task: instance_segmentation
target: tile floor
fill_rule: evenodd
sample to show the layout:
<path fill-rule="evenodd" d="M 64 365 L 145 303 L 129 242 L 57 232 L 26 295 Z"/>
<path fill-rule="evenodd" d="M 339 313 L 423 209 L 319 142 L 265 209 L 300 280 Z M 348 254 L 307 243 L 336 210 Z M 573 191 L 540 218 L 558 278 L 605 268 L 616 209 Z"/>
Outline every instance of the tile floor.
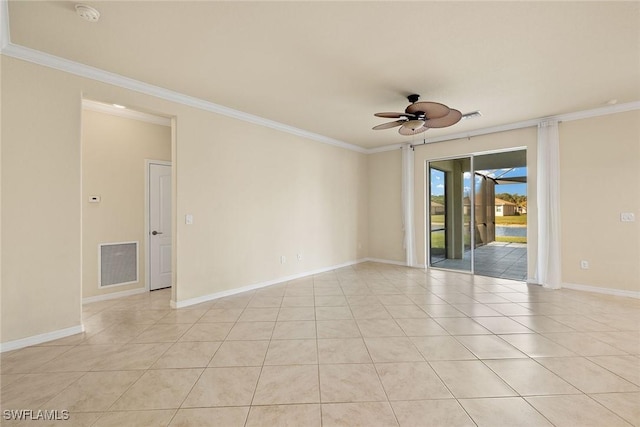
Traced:
<path fill-rule="evenodd" d="M 465 426 L 640 426 L 640 300 L 564 290 L 552 291 L 514 281 L 438 271 L 425 271 L 387 265 L 367 263 L 178 310 L 168 309 L 169 289 L 84 306 L 85 333 L 52 342 L 6 353 L 1 356 L 1 385 L 2 409 L 69 410 L 70 420 L 56 425 L 71 426 Z M 54 425 L 38 420 L 31 425 Z M 29 425 L 8 421 L 4 425 Z"/>
<path fill-rule="evenodd" d="M 491 243 L 478 247 L 475 253 L 475 273 L 479 275 L 512 279 L 526 281 L 527 275 L 527 243 L 514 243 L 492 242 Z"/>
<path fill-rule="evenodd" d="M 526 281 L 527 275 L 527 243 L 506 243 L 494 241 L 476 248 L 474 254 L 475 274 L 490 277 L 511 279 L 515 280 Z M 438 259 L 433 261 L 433 265 L 438 268 L 469 271 L 471 270 L 471 251 L 466 251 L 462 259 Z"/>

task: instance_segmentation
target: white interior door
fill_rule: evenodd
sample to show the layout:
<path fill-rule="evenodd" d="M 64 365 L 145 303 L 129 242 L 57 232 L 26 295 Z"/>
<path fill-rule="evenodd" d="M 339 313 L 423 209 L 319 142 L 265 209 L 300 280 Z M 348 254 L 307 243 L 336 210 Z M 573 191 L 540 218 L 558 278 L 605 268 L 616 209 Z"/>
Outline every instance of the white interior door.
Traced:
<path fill-rule="evenodd" d="M 172 258 L 171 254 L 172 250 L 171 191 L 171 165 L 150 163 L 149 168 L 149 254 L 149 288 L 153 290 L 170 287 L 172 278 Z"/>

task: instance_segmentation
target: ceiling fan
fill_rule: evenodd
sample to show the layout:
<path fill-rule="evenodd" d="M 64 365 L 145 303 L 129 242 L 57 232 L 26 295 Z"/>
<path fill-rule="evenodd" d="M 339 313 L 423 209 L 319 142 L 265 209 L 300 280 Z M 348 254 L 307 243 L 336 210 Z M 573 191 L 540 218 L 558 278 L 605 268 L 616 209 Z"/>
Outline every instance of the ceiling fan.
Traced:
<path fill-rule="evenodd" d="M 462 113 L 443 104 L 434 102 L 417 102 L 420 96 L 417 94 L 411 94 L 407 98 L 411 104 L 406 108 L 404 113 L 386 112 L 373 114 L 377 117 L 400 119 L 395 121 L 386 123 L 373 127 L 373 130 L 387 129 L 400 126 L 399 133 L 402 135 L 413 135 L 424 132 L 430 128 L 442 128 L 450 126 L 460 121 L 462 117 Z"/>

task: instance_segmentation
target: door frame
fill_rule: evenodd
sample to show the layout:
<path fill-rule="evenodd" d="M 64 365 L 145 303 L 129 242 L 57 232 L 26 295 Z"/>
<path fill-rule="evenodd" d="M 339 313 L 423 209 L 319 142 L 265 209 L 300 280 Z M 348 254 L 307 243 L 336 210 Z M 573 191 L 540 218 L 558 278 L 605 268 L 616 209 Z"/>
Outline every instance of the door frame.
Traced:
<path fill-rule="evenodd" d="M 173 165 L 171 161 L 145 159 L 145 191 L 144 224 L 144 237 L 145 252 L 144 257 L 145 279 L 144 290 L 148 292 L 150 291 L 150 264 L 151 260 L 150 255 L 150 240 L 149 235 L 150 211 L 149 207 L 150 203 L 150 193 L 149 189 L 150 183 L 150 164 L 169 166 L 173 168 Z M 172 252 L 173 254 L 174 249 L 172 240 Z M 172 239 L 175 231 L 172 229 Z M 174 223 L 172 218 L 172 228 Z M 172 201 L 172 207 L 174 202 Z"/>
<path fill-rule="evenodd" d="M 507 147 L 481 151 L 477 151 L 455 155 L 432 158 L 427 158 L 424 163 L 424 181 L 425 185 L 424 190 L 424 198 L 425 202 L 423 207 L 424 219 L 424 250 L 425 258 L 424 260 L 425 270 L 431 269 L 456 272 L 466 274 L 475 275 L 475 191 L 475 169 L 474 158 L 478 156 L 525 150 L 527 154 L 527 169 L 529 166 L 529 160 L 528 158 L 531 147 L 525 146 L 521 146 Z M 429 171 L 431 162 L 455 159 L 469 157 L 471 164 L 472 181 L 471 192 L 472 199 L 471 206 L 471 271 L 454 270 L 430 266 L 430 219 L 430 191 L 431 179 Z M 527 250 L 527 264 L 529 267 L 529 253 L 530 249 L 528 245 Z M 527 224 L 527 235 L 529 232 L 529 228 L 530 224 Z M 527 179 L 530 175 L 528 169 L 527 171 Z M 529 198 L 529 186 L 527 189 Z"/>
<path fill-rule="evenodd" d="M 475 256 L 474 252 L 475 238 L 474 228 L 475 226 L 475 188 L 473 176 L 474 172 L 474 156 L 479 153 L 472 153 L 453 156 L 448 156 L 425 160 L 425 204 L 424 209 L 425 217 L 425 236 L 424 240 L 425 250 L 424 249 L 425 257 L 424 263 L 426 269 L 432 269 L 455 272 L 473 275 L 475 274 Z M 430 195 L 431 191 L 431 177 L 430 175 L 431 163 L 442 161 L 462 159 L 463 158 L 469 158 L 470 162 L 470 172 L 472 175 L 472 184 L 470 190 L 470 243 L 471 247 L 470 252 L 470 260 L 471 264 L 469 270 L 457 270 L 449 268 L 437 267 L 431 266 L 431 235 L 430 231 L 431 223 Z M 463 245 L 463 253 L 464 251 L 464 243 Z"/>

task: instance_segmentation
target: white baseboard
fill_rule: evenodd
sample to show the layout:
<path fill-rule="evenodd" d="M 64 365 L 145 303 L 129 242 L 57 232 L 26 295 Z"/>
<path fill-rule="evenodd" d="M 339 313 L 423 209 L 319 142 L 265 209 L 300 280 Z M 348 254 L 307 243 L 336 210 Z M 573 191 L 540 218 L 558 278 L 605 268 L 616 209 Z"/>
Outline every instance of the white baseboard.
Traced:
<path fill-rule="evenodd" d="M 402 266 L 407 266 L 406 262 L 404 261 L 400 261 L 390 260 L 375 258 L 365 258 L 364 261 L 369 262 L 381 263 Z"/>
<path fill-rule="evenodd" d="M 16 340 L 6 342 L 0 344 L 0 353 L 8 351 L 15 350 L 30 346 L 35 345 L 54 340 L 81 333 L 85 330 L 83 324 L 71 327 L 46 333 L 32 336 Z"/>
<path fill-rule="evenodd" d="M 145 287 L 131 290 L 110 293 L 102 295 L 91 297 L 83 298 L 82 304 L 86 304 L 101 301 L 109 300 L 138 294 L 143 293 L 149 290 Z"/>
<path fill-rule="evenodd" d="M 369 261 L 368 257 L 360 260 L 351 261 L 341 264 L 322 268 L 279 278 L 242 287 L 227 290 L 181 301 L 177 301 L 171 300 L 170 303 L 171 308 L 177 309 L 214 300 L 265 287 L 314 275 L 319 274 L 337 269 L 346 267 Z"/>
<path fill-rule="evenodd" d="M 366 258 L 365 261 L 372 262 L 387 264 L 394 265 L 425 270 L 428 267 L 424 264 L 420 264 L 420 263 L 413 266 L 408 266 L 405 261 L 400 261 L 383 259 L 375 258 Z"/>
<path fill-rule="evenodd" d="M 640 292 L 608 288 L 597 287 L 593 286 L 569 283 L 563 283 L 562 287 L 568 289 L 583 291 L 591 292 L 610 295 L 624 297 L 628 297 L 633 298 L 640 299 Z"/>

